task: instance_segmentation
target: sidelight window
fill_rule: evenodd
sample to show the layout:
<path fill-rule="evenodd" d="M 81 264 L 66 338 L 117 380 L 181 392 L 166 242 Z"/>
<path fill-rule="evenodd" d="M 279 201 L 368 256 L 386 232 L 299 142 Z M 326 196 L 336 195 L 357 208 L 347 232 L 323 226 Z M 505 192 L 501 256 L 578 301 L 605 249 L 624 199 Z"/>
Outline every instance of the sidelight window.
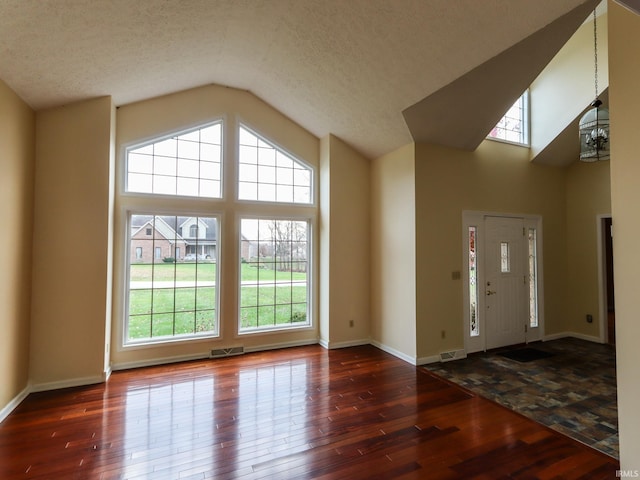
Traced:
<path fill-rule="evenodd" d="M 537 259 L 537 254 L 536 245 L 537 241 L 535 228 L 528 228 L 528 261 L 529 283 L 529 327 L 538 327 L 538 296 Z"/>
<path fill-rule="evenodd" d="M 471 225 L 468 229 L 468 258 L 469 272 L 468 270 L 469 281 L 470 335 L 473 336 L 477 336 L 480 334 L 478 318 L 478 283 L 477 260 L 476 250 L 477 246 L 477 228 Z"/>

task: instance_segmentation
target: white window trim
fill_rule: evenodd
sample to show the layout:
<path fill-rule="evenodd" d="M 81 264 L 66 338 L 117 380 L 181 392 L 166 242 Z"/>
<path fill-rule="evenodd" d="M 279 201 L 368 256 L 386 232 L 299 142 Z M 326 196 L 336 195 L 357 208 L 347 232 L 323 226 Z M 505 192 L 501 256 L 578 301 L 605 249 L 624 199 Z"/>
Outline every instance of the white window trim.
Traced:
<path fill-rule="evenodd" d="M 531 130 L 530 123 L 531 125 L 530 104 L 530 97 L 529 88 L 520 96 L 517 101 L 524 96 L 525 97 L 524 102 L 524 116 L 523 120 L 524 126 L 524 142 L 520 142 L 494 137 L 487 135 L 485 138 L 488 140 L 512 145 L 517 146 L 530 148 L 531 144 Z M 504 117 L 504 114 L 498 122 Z"/>
<path fill-rule="evenodd" d="M 315 268 L 317 255 L 315 245 L 315 233 L 316 215 L 283 215 L 283 214 L 271 215 L 267 214 L 253 215 L 248 211 L 236 216 L 238 255 L 237 262 L 238 274 L 238 281 L 236 287 L 238 288 L 237 303 L 237 317 L 236 321 L 238 337 L 257 335 L 265 333 L 278 333 L 289 331 L 311 330 L 315 329 L 315 307 L 317 303 L 315 276 Z M 241 283 L 241 232 L 240 228 L 242 219 L 249 219 L 302 221 L 306 222 L 308 226 L 307 251 L 308 258 L 307 265 L 307 314 L 308 322 L 301 325 L 290 325 L 267 327 L 259 327 L 252 329 L 241 329 L 241 297 L 240 293 Z M 308 203 L 303 205 L 309 207 Z"/>
<path fill-rule="evenodd" d="M 234 182 L 235 196 L 234 201 L 239 204 L 258 205 L 270 205 L 276 208 L 289 206 L 297 208 L 312 208 L 317 206 L 316 187 L 316 181 L 317 173 L 315 167 L 286 148 L 282 147 L 279 143 L 263 133 L 244 120 L 239 119 L 236 123 L 235 138 L 235 143 L 234 148 L 236 149 L 235 158 L 235 177 Z M 243 128 L 272 146 L 281 151 L 308 169 L 310 173 L 310 203 L 268 201 L 240 199 L 239 196 L 240 169 L 236 167 L 240 164 L 239 153 L 239 134 L 240 128 Z"/>
<path fill-rule="evenodd" d="M 139 141 L 135 141 L 120 145 L 120 150 L 121 158 L 119 162 L 121 166 L 119 177 L 120 186 L 118 190 L 118 194 L 120 198 L 151 198 L 182 199 L 195 202 L 220 202 L 224 200 L 225 196 L 225 171 L 227 140 L 228 139 L 226 131 L 229 127 L 226 115 L 222 115 L 212 119 L 183 128 L 149 137 Z M 141 192 L 128 191 L 128 151 L 135 149 L 140 148 L 172 138 L 178 136 L 193 132 L 217 124 L 221 124 L 220 183 L 220 197 L 207 197 L 172 194 Z"/>
<path fill-rule="evenodd" d="M 118 349 L 122 351 L 161 346 L 165 344 L 205 341 L 221 337 L 220 296 L 219 292 L 221 267 L 220 240 L 222 213 L 201 212 L 197 213 L 186 212 L 182 210 L 176 210 L 168 211 L 157 206 L 149 209 L 127 209 L 124 213 L 126 220 L 126 227 L 124 231 L 124 266 L 124 278 L 122 288 L 123 315 L 121 325 L 122 333 Z M 131 245 L 130 241 L 131 219 L 132 215 L 177 216 L 191 216 L 216 218 L 218 225 L 218 242 L 216 248 L 216 319 L 216 331 L 199 334 L 190 334 L 167 337 L 161 337 L 145 339 L 138 341 L 129 341 L 129 327 L 128 323 L 129 315 L 129 299 L 130 271 Z"/>
<path fill-rule="evenodd" d="M 118 161 L 116 165 L 116 214 L 118 236 L 115 245 L 118 259 L 116 293 L 114 300 L 114 349 L 119 352 L 134 350 L 161 348 L 169 344 L 210 344 L 214 342 L 233 342 L 247 335 L 266 335 L 317 330 L 318 289 L 316 268 L 318 255 L 317 249 L 318 167 L 286 148 L 277 139 L 282 136 L 265 134 L 235 112 L 230 111 L 187 126 L 183 125 L 159 135 L 148 135 L 142 140 L 137 139 L 118 144 Z M 219 222 L 218 257 L 217 279 L 220 286 L 217 292 L 217 336 L 199 336 L 191 338 L 165 338 L 137 344 L 124 344 L 127 338 L 126 325 L 128 314 L 126 307 L 129 283 L 127 263 L 129 257 L 129 214 L 167 215 L 217 217 Z M 229 286 L 223 294 L 224 283 L 239 274 L 232 259 L 236 247 L 229 248 L 228 242 L 235 238 L 235 244 L 239 245 L 240 226 L 237 219 L 241 216 L 251 218 L 275 218 L 310 221 L 308 279 L 308 308 L 309 324 L 268 330 L 264 329 L 249 333 L 238 334 L 239 311 L 232 312 L 234 295 L 239 300 L 239 292 L 229 292 Z M 217 123 L 222 123 L 221 170 L 221 198 L 215 198 L 131 192 L 126 191 L 127 162 L 126 153 L 128 148 L 152 143 Z M 240 124 L 310 169 L 311 203 L 297 203 L 238 200 L 238 149 Z M 222 319 L 227 315 L 233 315 L 237 318 Z M 231 290 L 238 289 L 232 282 Z M 236 258 L 239 264 L 240 255 L 239 251 Z M 231 256 L 225 257 L 227 251 Z"/>

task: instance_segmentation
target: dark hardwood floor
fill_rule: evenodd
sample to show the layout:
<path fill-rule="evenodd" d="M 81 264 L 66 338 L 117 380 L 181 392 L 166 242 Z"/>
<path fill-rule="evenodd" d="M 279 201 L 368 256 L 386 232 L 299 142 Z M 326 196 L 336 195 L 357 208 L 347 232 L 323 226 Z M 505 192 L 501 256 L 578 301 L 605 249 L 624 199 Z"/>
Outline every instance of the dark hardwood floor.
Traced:
<path fill-rule="evenodd" d="M 317 345 L 220 359 L 194 362 L 114 373 L 106 384 L 30 395 L 0 426 L 0 479 L 9 479 L 335 479 L 510 479 L 604 479 L 615 478 L 618 461 L 436 376 L 370 346 L 327 351 Z"/>

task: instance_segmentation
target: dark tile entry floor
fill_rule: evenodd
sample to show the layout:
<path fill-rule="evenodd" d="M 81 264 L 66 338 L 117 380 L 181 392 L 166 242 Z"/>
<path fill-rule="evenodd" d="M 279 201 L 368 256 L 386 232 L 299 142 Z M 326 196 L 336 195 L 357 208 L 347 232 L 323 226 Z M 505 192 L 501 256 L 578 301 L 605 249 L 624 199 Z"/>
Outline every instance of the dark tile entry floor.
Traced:
<path fill-rule="evenodd" d="M 552 355 L 523 363 L 503 356 L 504 350 L 472 354 L 466 359 L 430 365 L 423 367 L 478 394 L 501 404 L 618 459 L 618 436 L 615 355 L 615 347 L 572 338 L 566 338 L 545 342 L 538 342 L 529 346 Z"/>

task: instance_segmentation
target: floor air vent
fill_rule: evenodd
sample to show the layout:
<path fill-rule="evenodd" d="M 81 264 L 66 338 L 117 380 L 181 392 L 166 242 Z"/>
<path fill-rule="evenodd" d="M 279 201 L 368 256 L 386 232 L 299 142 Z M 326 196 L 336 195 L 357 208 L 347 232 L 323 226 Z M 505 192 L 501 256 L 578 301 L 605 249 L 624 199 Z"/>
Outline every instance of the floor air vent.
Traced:
<path fill-rule="evenodd" d="M 456 357 L 456 351 L 452 351 L 448 352 L 441 352 L 440 355 L 440 361 L 443 362 L 454 360 Z"/>
<path fill-rule="evenodd" d="M 226 357 L 228 356 L 239 355 L 244 353 L 244 347 L 240 346 L 238 347 L 224 348 L 211 350 L 210 358 L 214 358 Z"/>

